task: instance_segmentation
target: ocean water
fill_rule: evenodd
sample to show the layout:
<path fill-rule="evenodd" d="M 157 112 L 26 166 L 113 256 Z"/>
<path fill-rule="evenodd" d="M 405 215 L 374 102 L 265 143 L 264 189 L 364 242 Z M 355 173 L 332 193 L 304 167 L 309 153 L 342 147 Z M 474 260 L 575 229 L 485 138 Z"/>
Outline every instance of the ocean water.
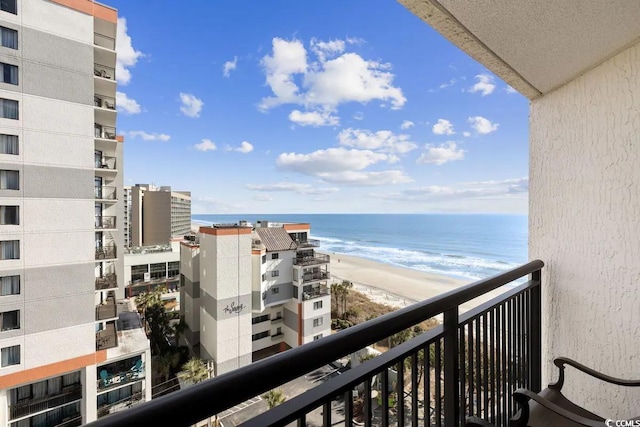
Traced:
<path fill-rule="evenodd" d="M 254 223 L 258 220 L 268 220 L 276 222 L 309 222 L 311 226 L 311 238 L 318 239 L 321 243 L 320 251 L 357 256 L 398 266 L 459 278 L 476 280 L 496 275 L 527 262 L 527 217 L 522 215 L 458 214 L 283 214 L 279 215 L 193 215 L 194 222 L 208 225 L 214 223 L 234 223 L 242 219 Z"/>

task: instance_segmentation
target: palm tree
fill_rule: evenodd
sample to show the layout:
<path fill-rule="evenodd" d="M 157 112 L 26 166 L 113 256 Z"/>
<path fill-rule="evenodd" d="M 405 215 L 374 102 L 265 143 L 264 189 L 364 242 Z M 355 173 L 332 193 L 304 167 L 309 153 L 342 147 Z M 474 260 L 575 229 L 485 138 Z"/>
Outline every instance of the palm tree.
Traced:
<path fill-rule="evenodd" d="M 169 378 L 171 370 L 175 368 L 178 364 L 180 360 L 180 354 L 176 352 L 166 352 L 152 357 L 152 366 L 156 372 L 158 372 L 163 378 L 163 382 L 166 382 Z"/>
<path fill-rule="evenodd" d="M 191 383 L 196 384 L 205 380 L 209 378 L 209 371 L 206 364 L 201 360 L 196 358 L 192 358 L 182 366 L 181 371 L 177 374 L 183 381 Z"/>
<path fill-rule="evenodd" d="M 286 397 L 283 390 L 278 388 L 279 389 L 274 389 L 269 391 L 262 396 L 266 400 L 269 410 L 285 402 L 286 401 Z"/>

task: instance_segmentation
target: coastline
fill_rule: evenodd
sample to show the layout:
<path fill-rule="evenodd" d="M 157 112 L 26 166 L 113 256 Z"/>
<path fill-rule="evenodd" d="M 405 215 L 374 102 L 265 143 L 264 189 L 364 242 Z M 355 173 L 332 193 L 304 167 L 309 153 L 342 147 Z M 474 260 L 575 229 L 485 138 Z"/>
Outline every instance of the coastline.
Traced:
<path fill-rule="evenodd" d="M 402 267 L 397 267 L 381 262 L 359 257 L 337 253 L 326 253 L 331 257 L 330 264 L 330 271 L 333 282 L 347 280 L 353 283 L 355 290 L 364 294 L 372 300 L 376 302 L 398 308 L 404 307 L 471 283 L 474 280 L 464 280 Z M 462 313 L 498 295 L 507 289 L 494 291 L 463 304 L 460 311 Z"/>

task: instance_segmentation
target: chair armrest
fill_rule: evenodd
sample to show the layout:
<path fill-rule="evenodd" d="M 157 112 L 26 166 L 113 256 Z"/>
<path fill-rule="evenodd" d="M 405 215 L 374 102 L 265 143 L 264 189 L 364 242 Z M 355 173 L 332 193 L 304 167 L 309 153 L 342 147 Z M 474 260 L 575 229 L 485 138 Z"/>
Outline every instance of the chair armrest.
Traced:
<path fill-rule="evenodd" d="M 495 427 L 494 425 L 480 418 L 474 416 L 470 416 L 466 418 L 465 423 L 465 427 Z"/>
<path fill-rule="evenodd" d="M 555 383 L 549 384 L 549 387 L 559 390 L 562 388 L 564 381 L 564 364 L 568 365 L 593 377 L 602 381 L 617 385 L 631 387 L 640 387 L 640 380 L 628 380 L 616 378 L 600 373 L 573 360 L 565 357 L 559 357 L 554 360 L 554 364 L 559 368 L 559 380 Z"/>
<path fill-rule="evenodd" d="M 568 410 L 544 398 L 533 392 L 526 389 L 518 389 L 513 394 L 517 401 L 521 406 L 521 416 L 525 422 L 529 420 L 530 415 L 528 401 L 531 399 L 543 407 L 557 414 L 566 419 L 583 426 L 594 427 L 601 427 L 605 425 L 603 420 L 595 420 L 583 417 Z"/>

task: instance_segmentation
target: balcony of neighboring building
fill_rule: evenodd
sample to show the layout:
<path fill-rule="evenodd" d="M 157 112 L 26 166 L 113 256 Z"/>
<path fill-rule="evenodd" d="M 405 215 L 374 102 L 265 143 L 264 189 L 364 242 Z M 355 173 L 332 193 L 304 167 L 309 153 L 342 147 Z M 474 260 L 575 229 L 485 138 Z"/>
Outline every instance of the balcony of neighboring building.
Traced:
<path fill-rule="evenodd" d="M 79 404 L 82 399 L 82 390 L 81 375 L 79 371 L 69 374 L 51 378 L 8 390 L 8 420 L 11 426 L 34 425 L 31 418 L 35 416 L 40 419 L 44 418 L 53 425 L 60 426 L 81 425 L 81 421 Z"/>
<path fill-rule="evenodd" d="M 107 389 L 118 387 L 123 385 L 141 380 L 145 378 L 145 371 L 144 362 L 141 355 L 136 356 L 97 367 L 97 386 L 98 394 Z"/>
<path fill-rule="evenodd" d="M 102 49 L 115 53 L 116 40 L 113 37 L 95 32 L 94 35 L 94 44 L 97 48 Z"/>
<path fill-rule="evenodd" d="M 95 199 L 102 202 L 111 203 L 115 203 L 117 200 L 117 196 L 116 187 L 112 186 L 94 186 L 94 193 Z"/>
<path fill-rule="evenodd" d="M 99 229 L 103 230 L 110 229 L 116 229 L 116 217 L 112 216 L 96 215 L 95 218 L 95 229 Z"/>
<path fill-rule="evenodd" d="M 109 140 L 116 141 L 117 139 L 116 128 L 112 126 L 107 125 L 103 123 L 94 123 L 94 137 L 97 139 Z"/>
<path fill-rule="evenodd" d="M 115 299 L 115 295 L 113 291 L 110 291 L 102 302 L 95 307 L 96 321 L 101 321 L 118 317 L 117 312 L 117 307 Z"/>
<path fill-rule="evenodd" d="M 95 253 L 95 258 L 97 261 L 108 260 L 112 260 L 117 258 L 117 253 L 115 245 L 110 244 L 108 245 L 102 245 L 96 246 Z"/>
<path fill-rule="evenodd" d="M 299 240 L 294 240 L 296 243 L 299 249 L 310 248 L 316 248 L 320 247 L 320 241 L 315 239 L 305 239 L 307 240 L 303 240 L 297 241 Z"/>
<path fill-rule="evenodd" d="M 99 63 L 94 63 L 94 77 L 108 81 L 112 82 L 115 86 L 115 68 L 111 66 L 106 65 Z"/>
<path fill-rule="evenodd" d="M 330 256 L 325 254 L 318 254 L 314 253 L 311 255 L 301 255 L 303 256 L 298 255 L 293 261 L 294 266 L 301 267 L 306 267 L 310 266 L 317 265 L 329 264 L 330 260 Z"/>
<path fill-rule="evenodd" d="M 327 263 L 319 267 L 296 269 L 294 269 L 293 276 L 293 282 L 298 286 L 302 286 L 315 283 L 322 282 L 327 282 L 331 277 L 329 271 L 327 271 Z"/>
<path fill-rule="evenodd" d="M 118 343 L 117 331 L 115 322 L 107 322 L 104 329 L 96 332 L 96 349 L 97 351 L 110 349 L 111 348 L 117 347 Z"/>
<path fill-rule="evenodd" d="M 113 176 L 117 171 L 117 158 L 113 156 L 102 155 L 102 152 L 96 152 L 94 159 L 94 174 L 97 176 Z"/>
<path fill-rule="evenodd" d="M 315 285 L 317 286 L 307 285 L 309 286 L 304 286 L 302 294 L 302 300 L 309 300 L 329 295 L 330 293 L 330 288 L 325 285 Z"/>
<path fill-rule="evenodd" d="M 104 323 L 101 330 L 96 332 L 96 350 L 107 350 L 107 360 L 118 360 L 128 356 L 132 356 L 143 354 L 149 350 L 149 342 L 146 334 L 143 328 L 140 317 L 132 301 L 128 300 L 123 300 L 115 302 L 116 311 L 114 319 Z"/>
<path fill-rule="evenodd" d="M 118 286 L 117 280 L 117 276 L 114 272 L 110 274 L 105 274 L 101 276 L 95 278 L 95 290 L 100 291 L 117 288 Z"/>
<path fill-rule="evenodd" d="M 114 97 L 95 92 L 94 99 L 94 121 L 106 126 L 115 126 L 117 113 L 116 112 L 116 101 Z"/>

